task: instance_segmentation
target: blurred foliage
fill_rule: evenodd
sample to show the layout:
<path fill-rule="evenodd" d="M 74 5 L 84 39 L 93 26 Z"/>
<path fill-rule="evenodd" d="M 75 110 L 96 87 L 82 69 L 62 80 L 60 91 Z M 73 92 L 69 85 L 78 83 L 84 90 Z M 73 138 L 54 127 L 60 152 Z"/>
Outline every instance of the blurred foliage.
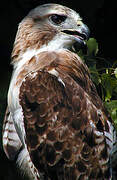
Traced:
<path fill-rule="evenodd" d="M 117 127 L 117 59 L 114 63 L 110 62 L 103 58 L 99 57 L 98 56 L 98 44 L 96 40 L 97 39 L 91 38 L 86 42 L 87 46 L 87 52 L 85 55 L 81 49 L 78 53 L 79 55 L 82 58 L 88 66 L 91 74 L 92 79 L 97 89 L 99 95 L 103 101 L 105 106 L 110 113 L 111 116 L 115 124 L 116 129 Z"/>

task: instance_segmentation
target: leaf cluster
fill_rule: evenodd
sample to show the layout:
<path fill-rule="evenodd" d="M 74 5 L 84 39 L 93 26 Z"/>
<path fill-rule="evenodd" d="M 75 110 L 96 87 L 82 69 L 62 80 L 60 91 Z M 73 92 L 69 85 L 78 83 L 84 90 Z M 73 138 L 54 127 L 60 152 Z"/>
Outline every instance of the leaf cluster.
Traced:
<path fill-rule="evenodd" d="M 92 80 L 94 83 L 97 89 L 99 95 L 103 101 L 105 106 L 110 113 L 111 116 L 114 122 L 116 127 L 117 127 L 117 60 L 113 63 L 101 57 L 98 57 L 98 45 L 97 41 L 93 38 L 91 38 L 86 42 L 87 44 L 87 52 L 85 55 L 81 49 L 78 53 L 78 54 L 85 62 L 89 68 L 91 75 Z"/>

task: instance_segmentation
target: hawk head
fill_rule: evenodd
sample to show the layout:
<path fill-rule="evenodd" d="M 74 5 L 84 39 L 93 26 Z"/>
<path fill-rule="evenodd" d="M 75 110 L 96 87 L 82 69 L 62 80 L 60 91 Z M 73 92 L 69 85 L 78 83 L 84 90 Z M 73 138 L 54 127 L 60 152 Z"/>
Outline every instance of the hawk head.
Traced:
<path fill-rule="evenodd" d="M 69 49 L 76 41 L 79 45 L 83 45 L 85 44 L 85 40 L 88 38 L 89 34 L 89 30 L 87 26 L 83 23 L 81 18 L 80 15 L 73 10 L 64 6 L 56 4 L 46 4 L 38 7 L 29 12 L 29 13 L 23 20 L 20 24 L 18 30 L 16 38 L 14 45 L 14 48 L 12 53 L 12 57 L 13 61 L 17 61 L 21 59 L 22 55 L 27 49 L 30 50 L 32 49 L 35 50 L 46 47 L 46 49 L 48 45 L 48 49 L 56 50 L 57 49 L 64 48 Z"/>

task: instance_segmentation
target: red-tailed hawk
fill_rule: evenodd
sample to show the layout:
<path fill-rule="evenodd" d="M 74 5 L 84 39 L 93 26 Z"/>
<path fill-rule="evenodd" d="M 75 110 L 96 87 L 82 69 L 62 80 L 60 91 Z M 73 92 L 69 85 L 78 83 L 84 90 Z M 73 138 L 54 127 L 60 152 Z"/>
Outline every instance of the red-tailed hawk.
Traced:
<path fill-rule="evenodd" d="M 38 7 L 31 11 L 22 21 L 19 26 L 12 54 L 12 63 L 14 67 L 12 78 L 10 84 L 8 95 L 8 106 L 4 122 L 3 131 L 3 145 L 5 153 L 10 160 L 15 159 L 20 169 L 29 179 L 34 180 L 95 180 L 108 180 L 112 178 L 112 168 L 110 168 L 114 162 L 113 158 L 116 148 L 116 136 L 112 122 L 103 105 L 101 100 L 98 95 L 95 87 L 91 80 L 88 68 L 82 61 L 79 56 L 70 50 L 73 44 L 77 42 L 79 47 L 84 45 L 89 35 L 88 27 L 84 24 L 78 13 L 64 6 L 56 4 L 46 4 Z"/>

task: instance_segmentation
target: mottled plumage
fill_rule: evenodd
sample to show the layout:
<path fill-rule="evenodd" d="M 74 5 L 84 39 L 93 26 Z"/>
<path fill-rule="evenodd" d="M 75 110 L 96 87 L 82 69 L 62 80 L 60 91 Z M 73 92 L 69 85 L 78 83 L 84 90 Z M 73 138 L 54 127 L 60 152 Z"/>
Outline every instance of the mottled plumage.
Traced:
<path fill-rule="evenodd" d="M 88 68 L 83 62 L 78 55 L 70 51 L 71 46 L 76 42 L 83 47 L 84 41 L 88 36 L 88 28 L 83 24 L 79 15 L 74 11 L 64 6 L 53 4 L 48 4 L 39 7 L 30 12 L 28 16 L 24 18 L 19 27 L 14 46 L 12 57 L 12 62 L 14 66 L 14 70 L 8 94 L 8 106 L 4 123 L 3 132 L 3 144 L 6 155 L 10 159 L 14 159 L 17 155 L 17 163 L 20 169 L 29 179 L 40 180 L 107 180 L 112 179 L 113 170 L 112 169 L 112 165 L 115 169 L 115 164 L 116 148 L 116 134 L 113 126 L 113 122 L 104 107 L 102 102 L 90 77 L 90 74 Z"/>

